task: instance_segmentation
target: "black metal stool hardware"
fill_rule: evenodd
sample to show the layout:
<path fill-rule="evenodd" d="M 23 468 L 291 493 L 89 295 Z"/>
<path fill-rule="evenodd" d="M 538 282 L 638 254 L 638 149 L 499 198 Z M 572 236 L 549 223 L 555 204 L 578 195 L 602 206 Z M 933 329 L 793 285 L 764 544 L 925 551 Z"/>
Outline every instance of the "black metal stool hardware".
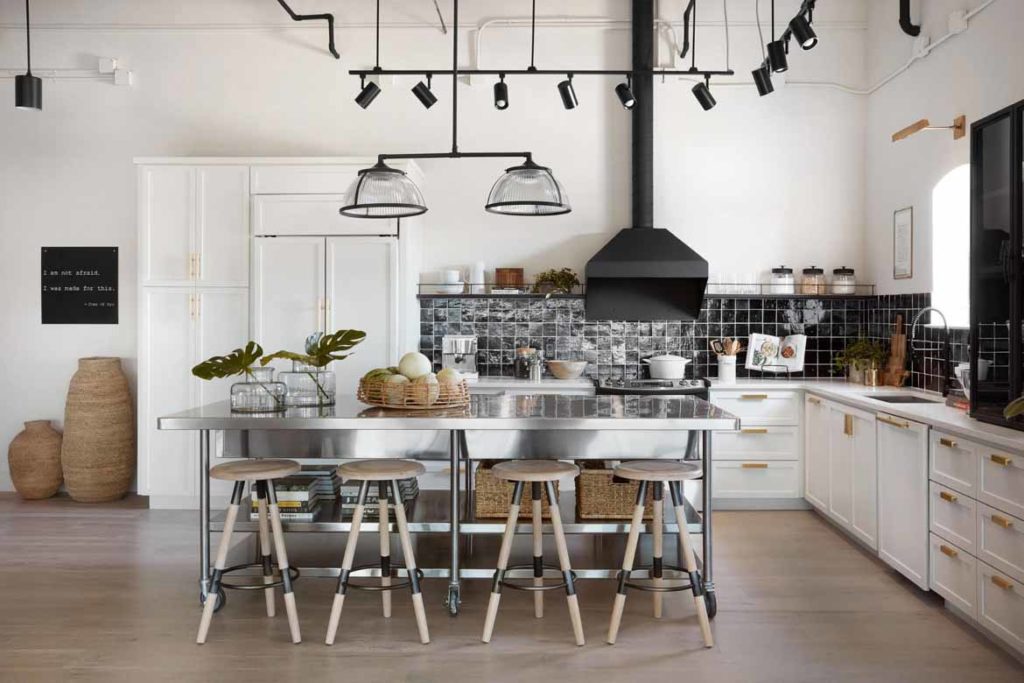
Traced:
<path fill-rule="evenodd" d="M 665 581 L 686 581 L 685 585 L 657 586 L 634 583 L 628 580 L 624 582 L 625 586 L 632 589 L 648 592 L 668 593 L 673 592 L 689 591 L 693 589 L 689 574 L 685 568 L 666 564 L 662 564 L 663 571 L 673 572 L 682 576 L 672 576 L 664 574 L 660 577 L 653 576 L 653 565 L 641 565 L 631 570 L 630 574 L 646 572 L 650 575 L 645 578 L 635 577 L 644 580 L 659 578 Z M 616 581 L 620 580 L 623 573 L 621 569 L 616 575 Z M 698 577 L 698 582 L 702 584 L 702 579 Z"/>
<path fill-rule="evenodd" d="M 511 565 L 502 572 L 503 576 L 516 571 L 523 572 L 530 572 L 529 576 L 503 578 L 500 582 L 501 586 L 516 590 L 531 592 L 546 591 L 566 588 L 568 584 L 563 580 L 556 584 L 545 585 L 541 586 L 516 584 L 512 581 L 530 580 L 537 578 L 534 573 L 534 564 Z M 559 578 L 564 577 L 564 572 L 557 566 L 545 564 L 543 567 L 544 572 L 551 572 L 556 573 Z M 574 571 L 570 571 L 573 582 L 579 580 Z"/>
<path fill-rule="evenodd" d="M 390 591 L 402 588 L 409 588 L 412 583 L 411 577 L 393 584 L 388 586 L 378 585 L 368 585 L 356 584 L 349 582 L 353 578 L 381 578 L 372 576 L 361 577 L 355 576 L 356 572 L 371 570 L 380 570 L 379 563 L 368 563 L 352 568 L 348 576 L 349 580 L 346 584 L 346 589 L 374 592 L 381 592 Z M 391 564 L 389 576 L 393 579 L 399 576 L 397 570 L 404 570 L 408 573 L 408 568 L 403 565 L 399 565 Z M 422 581 L 424 578 L 424 574 L 421 568 L 415 568 L 414 572 L 418 580 Z"/>
<path fill-rule="evenodd" d="M 269 583 L 262 583 L 264 576 L 255 574 L 250 577 L 254 580 L 254 583 L 246 583 L 242 584 L 229 582 L 222 579 L 219 585 L 224 588 L 235 590 L 261 590 L 283 586 L 284 582 L 283 578 L 278 578 Z M 263 562 L 254 562 L 252 563 L 240 564 L 225 568 L 221 573 L 223 575 L 242 570 L 256 568 L 263 569 Z M 288 567 L 291 582 L 297 580 L 300 576 L 300 570 L 295 567 Z M 276 563 L 272 565 L 276 576 L 280 576 L 280 569 Z M 259 583 L 255 583 L 256 580 L 262 581 Z"/>

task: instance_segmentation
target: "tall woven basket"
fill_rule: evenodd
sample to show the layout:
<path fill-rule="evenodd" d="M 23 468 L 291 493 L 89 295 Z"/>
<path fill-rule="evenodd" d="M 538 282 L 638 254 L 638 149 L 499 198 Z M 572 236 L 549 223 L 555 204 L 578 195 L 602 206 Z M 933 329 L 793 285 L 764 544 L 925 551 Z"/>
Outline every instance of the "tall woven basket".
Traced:
<path fill-rule="evenodd" d="M 119 358 L 93 357 L 80 359 L 78 370 L 71 379 L 66 402 L 62 455 L 62 467 L 66 488 L 73 499 L 80 502 L 101 502 L 121 499 L 128 491 L 135 475 L 136 453 L 132 398 Z"/>

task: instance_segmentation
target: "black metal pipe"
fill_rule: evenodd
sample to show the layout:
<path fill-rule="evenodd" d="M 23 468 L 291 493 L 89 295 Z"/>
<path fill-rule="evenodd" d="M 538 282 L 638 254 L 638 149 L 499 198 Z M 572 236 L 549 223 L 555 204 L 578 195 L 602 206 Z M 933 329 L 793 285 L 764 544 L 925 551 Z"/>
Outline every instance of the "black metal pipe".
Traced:
<path fill-rule="evenodd" d="M 900 0 L 900 14 L 899 23 L 902 30 L 908 35 L 914 37 L 918 36 L 921 30 L 921 26 L 913 24 L 910 15 L 910 0 Z"/>
<path fill-rule="evenodd" d="M 378 155 L 378 162 L 383 162 L 389 159 L 416 159 L 467 158 L 507 158 L 522 157 L 528 160 L 532 160 L 532 152 L 440 152 L 438 153 L 410 153 L 382 154 Z"/>
<path fill-rule="evenodd" d="M 470 76 L 502 75 L 529 76 L 563 76 L 571 72 L 574 76 L 632 76 L 638 73 L 650 74 L 652 78 L 658 76 L 731 76 L 736 74 L 733 69 L 721 70 L 687 69 L 680 70 L 658 69 L 617 69 L 613 70 L 573 69 L 460 69 L 456 72 L 450 69 L 421 69 L 366 69 L 350 70 L 348 75 L 361 76 L 380 75 L 403 76 L 411 76 L 431 74 L 437 76 L 465 75 Z"/>
<path fill-rule="evenodd" d="M 632 178 L 632 228 L 653 228 L 653 89 L 653 33 L 654 21 L 652 0 L 632 0 L 632 72 L 633 92 L 637 101 L 632 111 Z"/>
<path fill-rule="evenodd" d="M 458 0 L 453 0 L 453 20 L 452 37 L 453 35 L 452 80 L 452 153 L 458 152 L 458 78 L 459 73 L 458 66 L 458 33 L 459 27 Z"/>

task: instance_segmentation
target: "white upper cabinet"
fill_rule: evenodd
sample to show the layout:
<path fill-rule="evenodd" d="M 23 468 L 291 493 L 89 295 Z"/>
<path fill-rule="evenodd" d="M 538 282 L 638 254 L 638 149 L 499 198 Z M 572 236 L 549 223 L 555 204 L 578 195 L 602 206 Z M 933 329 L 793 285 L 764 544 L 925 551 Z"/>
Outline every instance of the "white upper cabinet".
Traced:
<path fill-rule="evenodd" d="M 308 235 L 344 236 L 349 235 L 398 235 L 398 219 L 368 219 L 347 217 L 340 214 L 340 208 L 344 205 L 345 197 L 341 194 L 325 195 L 262 195 L 253 197 L 253 234 L 257 236 Z"/>
<path fill-rule="evenodd" d="M 249 171 L 247 167 L 231 166 L 199 167 L 196 172 L 197 203 L 196 224 L 197 279 L 200 284 L 214 286 L 247 286 L 249 279 Z"/>
<path fill-rule="evenodd" d="M 319 194 L 344 194 L 349 186 L 356 178 L 359 170 L 372 165 L 372 161 L 364 160 L 357 163 L 349 164 L 274 165 L 256 166 L 252 167 L 252 191 L 253 195 L 276 194 L 288 195 Z"/>
<path fill-rule="evenodd" d="M 140 278 L 143 285 L 173 286 L 191 283 L 214 286 L 248 286 L 249 172 L 246 166 L 223 166 L 203 167 L 170 165 L 165 166 L 142 166 L 139 170 Z"/>
<path fill-rule="evenodd" d="M 371 369 L 398 364 L 398 254 L 397 243 L 393 238 L 379 237 L 336 237 L 327 239 L 327 262 L 326 283 L 327 331 L 332 332 L 338 329 L 360 329 L 367 333 L 366 339 L 354 349 L 350 357 L 331 366 L 336 373 L 339 387 L 355 387 L 360 377 Z"/>

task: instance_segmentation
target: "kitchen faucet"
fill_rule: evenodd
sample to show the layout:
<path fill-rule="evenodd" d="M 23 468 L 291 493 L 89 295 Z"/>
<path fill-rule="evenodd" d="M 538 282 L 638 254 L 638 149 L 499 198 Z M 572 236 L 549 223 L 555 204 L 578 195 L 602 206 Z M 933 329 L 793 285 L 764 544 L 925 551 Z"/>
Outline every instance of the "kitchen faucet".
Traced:
<path fill-rule="evenodd" d="M 942 354 L 941 387 L 941 393 L 943 397 L 949 396 L 949 384 L 948 380 L 950 361 L 949 328 L 946 317 L 939 309 L 932 307 L 927 307 L 920 310 L 915 316 L 912 323 L 910 338 L 912 355 L 911 360 L 912 369 L 914 364 L 914 357 L 913 352 L 918 351 L 922 352 L 925 350 L 915 348 L 914 342 L 919 321 L 924 314 L 928 312 L 933 312 L 942 317 L 944 331 L 943 331 Z"/>

